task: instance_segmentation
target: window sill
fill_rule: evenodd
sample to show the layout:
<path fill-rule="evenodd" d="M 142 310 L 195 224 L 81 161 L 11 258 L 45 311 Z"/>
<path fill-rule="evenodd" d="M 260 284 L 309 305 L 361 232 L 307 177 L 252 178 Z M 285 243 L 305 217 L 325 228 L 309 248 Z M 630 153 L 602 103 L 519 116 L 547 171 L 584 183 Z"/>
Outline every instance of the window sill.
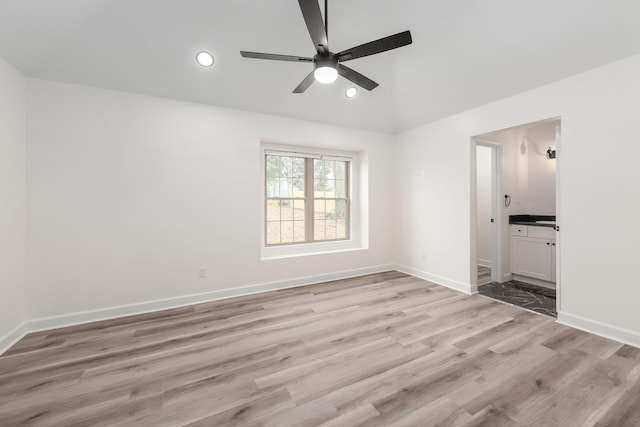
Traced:
<path fill-rule="evenodd" d="M 368 248 L 359 242 L 351 241 L 340 241 L 336 242 L 326 242 L 305 244 L 270 247 L 263 247 L 261 253 L 261 260 L 273 260 L 308 256 L 319 255 L 366 250 Z"/>

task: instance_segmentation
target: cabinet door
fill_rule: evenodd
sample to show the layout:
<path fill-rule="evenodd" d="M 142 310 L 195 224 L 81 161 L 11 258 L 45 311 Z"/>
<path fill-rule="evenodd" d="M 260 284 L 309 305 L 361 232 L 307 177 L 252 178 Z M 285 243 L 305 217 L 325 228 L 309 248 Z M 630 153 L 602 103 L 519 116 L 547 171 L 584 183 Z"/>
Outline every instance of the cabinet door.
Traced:
<path fill-rule="evenodd" d="M 511 241 L 511 261 L 512 273 L 543 280 L 552 281 L 551 272 L 552 267 L 551 262 L 551 244 L 548 240 L 531 238 L 526 237 L 512 236 Z"/>

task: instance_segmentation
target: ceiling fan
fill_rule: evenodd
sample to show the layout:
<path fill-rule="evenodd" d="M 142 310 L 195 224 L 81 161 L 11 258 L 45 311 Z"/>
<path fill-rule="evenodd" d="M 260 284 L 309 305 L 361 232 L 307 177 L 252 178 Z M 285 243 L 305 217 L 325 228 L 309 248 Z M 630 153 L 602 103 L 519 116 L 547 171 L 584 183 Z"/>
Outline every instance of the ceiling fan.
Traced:
<path fill-rule="evenodd" d="M 354 70 L 342 64 L 347 61 L 384 52 L 411 44 L 412 40 L 410 31 L 406 31 L 335 53 L 329 51 L 328 40 L 328 0 L 325 0 L 325 14 L 324 23 L 318 0 L 298 0 L 306 25 L 317 53 L 312 58 L 295 56 L 244 51 L 240 52 L 243 57 L 248 58 L 298 62 L 309 62 L 314 64 L 314 70 L 294 89 L 292 93 L 304 93 L 315 80 L 322 83 L 330 83 L 336 80 L 339 75 L 369 91 L 377 87 L 377 83 Z"/>

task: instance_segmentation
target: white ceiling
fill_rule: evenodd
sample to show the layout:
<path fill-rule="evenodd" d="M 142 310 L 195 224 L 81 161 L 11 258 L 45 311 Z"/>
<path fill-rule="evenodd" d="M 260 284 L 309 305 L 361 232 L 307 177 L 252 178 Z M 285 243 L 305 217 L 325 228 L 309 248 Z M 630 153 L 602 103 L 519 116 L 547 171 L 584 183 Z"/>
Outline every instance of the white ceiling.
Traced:
<path fill-rule="evenodd" d="M 342 78 L 332 85 L 314 84 L 305 94 L 295 95 L 290 92 L 313 69 L 311 64 L 241 59 L 239 50 L 311 56 L 315 53 L 296 0 L 0 0 L 0 55 L 28 76 L 178 99 L 393 133 L 419 125 L 591 69 L 640 52 L 640 0 L 331 0 L 329 4 L 329 37 L 331 50 L 335 52 L 407 29 L 411 30 L 414 44 L 394 51 L 352 61 L 347 64 L 381 84 L 372 92 L 361 91 L 355 99 L 347 100 L 343 92 L 350 84 Z M 200 68 L 194 61 L 195 52 L 205 49 L 215 54 L 217 64 L 211 69 Z"/>

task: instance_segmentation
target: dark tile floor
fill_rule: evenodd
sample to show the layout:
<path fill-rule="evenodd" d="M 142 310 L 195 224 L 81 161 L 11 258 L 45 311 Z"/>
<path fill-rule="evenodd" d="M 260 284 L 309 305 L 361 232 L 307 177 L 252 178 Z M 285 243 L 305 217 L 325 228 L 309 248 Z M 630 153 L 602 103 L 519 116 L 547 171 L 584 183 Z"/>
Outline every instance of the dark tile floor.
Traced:
<path fill-rule="evenodd" d="M 514 280 L 503 283 L 492 282 L 478 287 L 478 292 L 483 295 L 496 299 L 542 314 L 553 317 L 557 317 L 556 308 L 556 290 L 517 281 Z"/>

